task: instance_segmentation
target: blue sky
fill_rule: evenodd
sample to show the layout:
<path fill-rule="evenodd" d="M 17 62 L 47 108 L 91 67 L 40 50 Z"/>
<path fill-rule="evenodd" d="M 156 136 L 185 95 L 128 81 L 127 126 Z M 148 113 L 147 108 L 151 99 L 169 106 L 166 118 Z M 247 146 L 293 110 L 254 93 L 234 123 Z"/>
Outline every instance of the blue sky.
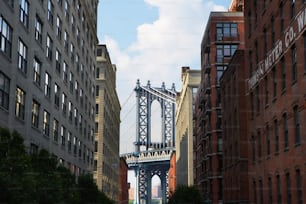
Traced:
<path fill-rule="evenodd" d="M 217 0 L 213 1 L 207 0 L 100 0 L 98 10 L 98 35 L 99 43 L 106 44 L 113 64 L 117 65 L 117 92 L 122 106 L 121 115 L 121 141 L 120 152 L 123 153 L 133 151 L 133 146 L 128 144 L 132 144 L 135 140 L 136 115 L 135 104 L 135 95 L 133 89 L 135 88 L 137 79 L 140 79 L 141 85 L 145 85 L 149 79 L 153 87 L 160 87 L 163 81 L 168 89 L 174 83 L 178 92 L 180 91 L 181 83 L 180 75 L 182 66 L 189 66 L 193 69 L 200 69 L 200 46 L 203 34 L 210 11 L 221 11 L 227 9 L 231 0 Z"/>

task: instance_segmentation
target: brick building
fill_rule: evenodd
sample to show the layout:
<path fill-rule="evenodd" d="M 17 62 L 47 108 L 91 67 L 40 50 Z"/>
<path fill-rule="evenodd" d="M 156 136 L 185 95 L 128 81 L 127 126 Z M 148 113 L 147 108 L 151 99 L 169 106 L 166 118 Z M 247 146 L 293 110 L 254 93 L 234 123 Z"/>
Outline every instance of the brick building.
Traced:
<path fill-rule="evenodd" d="M 196 101 L 195 120 L 195 142 L 194 146 L 195 154 L 195 184 L 202 193 L 207 201 L 209 200 L 214 203 L 223 202 L 223 181 L 222 170 L 223 166 L 222 145 L 222 120 L 221 97 L 220 78 L 227 67 L 230 60 L 236 49 L 244 48 L 244 21 L 243 12 L 211 12 L 202 41 L 201 48 L 201 80 Z"/>
<path fill-rule="evenodd" d="M 125 159 L 122 156 L 120 159 L 119 182 L 119 193 L 118 204 L 128 204 L 129 202 L 129 192 L 130 185 L 128 182 L 128 166 Z"/>
<path fill-rule="evenodd" d="M 245 4 L 246 48 L 246 68 L 248 81 L 247 96 L 250 113 L 248 138 L 249 136 L 249 190 L 251 203 L 306 203 L 305 151 L 306 147 L 306 113 L 305 109 L 306 91 L 306 41 L 305 28 L 306 20 L 305 1 L 284 0 L 270 1 L 253 1 L 247 0 Z"/>
<path fill-rule="evenodd" d="M 221 92 L 222 106 L 223 150 L 223 199 L 224 203 L 249 203 L 248 188 L 248 146 L 247 123 L 247 109 L 245 93 L 246 92 L 245 71 L 245 59 L 244 50 L 236 50 L 228 66 L 221 79 Z"/>

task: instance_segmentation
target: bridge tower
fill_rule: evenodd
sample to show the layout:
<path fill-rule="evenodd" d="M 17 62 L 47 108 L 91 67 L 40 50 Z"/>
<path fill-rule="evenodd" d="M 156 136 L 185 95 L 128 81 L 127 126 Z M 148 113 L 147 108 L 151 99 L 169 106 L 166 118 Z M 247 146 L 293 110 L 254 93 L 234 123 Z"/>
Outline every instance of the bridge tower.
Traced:
<path fill-rule="evenodd" d="M 176 93 L 174 83 L 170 89 L 166 89 L 164 82 L 160 88 L 151 87 L 149 80 L 146 86 L 141 86 L 138 79 L 135 90 L 136 94 L 136 131 L 135 152 L 126 156 L 126 159 L 130 169 L 134 169 L 135 171 L 137 181 L 136 192 L 136 204 L 151 204 L 151 181 L 153 176 L 157 175 L 161 180 L 162 203 L 166 204 L 168 195 L 168 171 L 170 167 L 170 158 L 172 153 L 175 149 L 175 107 Z M 156 100 L 161 106 L 161 135 L 162 139 L 160 143 L 152 142 L 151 138 L 151 109 L 152 103 Z"/>

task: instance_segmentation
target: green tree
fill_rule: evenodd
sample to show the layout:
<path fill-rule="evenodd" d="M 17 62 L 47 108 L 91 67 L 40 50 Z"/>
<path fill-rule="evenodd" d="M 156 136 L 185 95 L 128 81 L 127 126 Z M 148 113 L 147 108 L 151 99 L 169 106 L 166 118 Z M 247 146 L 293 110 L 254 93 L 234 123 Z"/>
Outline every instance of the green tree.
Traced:
<path fill-rule="evenodd" d="M 170 195 L 168 202 L 168 204 L 198 204 L 203 203 L 203 199 L 200 193 L 196 187 L 194 186 L 178 186 L 174 193 Z"/>

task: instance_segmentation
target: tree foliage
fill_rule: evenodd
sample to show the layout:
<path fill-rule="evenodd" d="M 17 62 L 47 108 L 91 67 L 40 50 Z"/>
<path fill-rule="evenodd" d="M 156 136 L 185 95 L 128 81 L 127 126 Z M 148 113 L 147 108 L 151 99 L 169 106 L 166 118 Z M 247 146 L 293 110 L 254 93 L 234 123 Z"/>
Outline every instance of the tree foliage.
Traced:
<path fill-rule="evenodd" d="M 40 203 L 44 204 L 63 203 L 71 203 L 75 204 L 88 203 L 95 203 L 112 204 L 113 202 L 105 196 L 105 194 L 99 191 L 93 180 L 91 175 L 83 175 L 78 177 L 78 183 L 77 183 L 74 175 L 67 169 L 59 165 L 55 157 L 45 150 L 41 150 L 36 154 L 28 154 L 23 143 L 23 138 L 16 132 L 10 133 L 8 129 L 0 128 L 0 203 Z"/>
<path fill-rule="evenodd" d="M 174 193 L 171 194 L 168 201 L 168 204 L 198 204 L 203 203 L 203 199 L 200 193 L 196 187 L 192 186 L 178 186 Z"/>

